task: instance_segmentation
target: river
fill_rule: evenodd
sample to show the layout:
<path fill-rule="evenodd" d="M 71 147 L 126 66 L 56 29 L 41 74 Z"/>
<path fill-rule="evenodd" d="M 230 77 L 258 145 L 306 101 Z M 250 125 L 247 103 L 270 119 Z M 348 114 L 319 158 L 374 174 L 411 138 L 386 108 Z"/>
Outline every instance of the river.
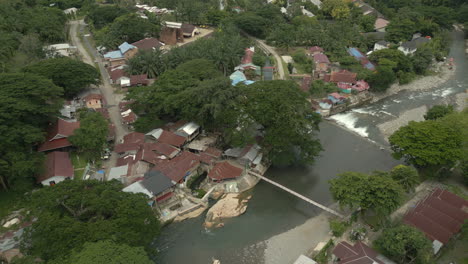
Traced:
<path fill-rule="evenodd" d="M 401 113 L 410 109 L 451 101 L 454 94 L 468 88 L 467 63 L 460 34 L 456 32 L 450 56 L 456 58 L 457 72 L 453 79 L 431 91 L 413 92 L 405 91 L 368 106 L 345 113 L 339 116 L 346 129 L 328 122 L 322 122 L 318 136 L 324 149 L 313 165 L 305 167 L 287 168 L 270 168 L 265 175 L 306 196 L 328 206 L 332 203 L 328 181 L 341 172 L 348 171 L 370 172 L 374 170 L 388 170 L 399 163 L 372 141 L 385 145 L 385 141 L 377 126 L 397 117 Z M 163 264 L 210 264 L 213 257 L 221 260 L 221 264 L 268 264 L 264 257 L 270 241 L 281 244 L 277 252 L 268 251 L 269 255 L 274 254 L 283 259 L 296 259 L 298 247 L 303 248 L 303 239 L 278 240 L 278 235 L 287 233 L 320 213 L 320 210 L 265 182 L 261 182 L 252 190 L 253 196 L 245 215 L 228 220 L 223 228 L 207 231 L 202 226 L 204 216 L 169 225 L 163 229 L 156 245 L 160 251 L 157 261 Z M 316 246 L 312 243 L 305 248 L 311 248 Z M 350 129 L 358 133 L 350 133 Z M 365 139 L 359 135 L 370 137 Z"/>

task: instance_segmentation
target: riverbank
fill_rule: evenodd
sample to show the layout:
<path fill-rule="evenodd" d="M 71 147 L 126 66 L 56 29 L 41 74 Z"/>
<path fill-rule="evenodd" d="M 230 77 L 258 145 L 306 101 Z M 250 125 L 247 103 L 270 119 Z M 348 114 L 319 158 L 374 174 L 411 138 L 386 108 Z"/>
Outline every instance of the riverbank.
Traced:
<path fill-rule="evenodd" d="M 370 103 L 374 103 L 405 90 L 417 91 L 421 91 L 430 90 L 438 87 L 452 78 L 455 74 L 456 70 L 456 66 L 453 66 L 451 70 L 445 62 L 439 62 L 432 67 L 432 71 L 436 72 L 436 75 L 425 76 L 413 81 L 410 83 L 403 85 L 396 83 L 394 84 L 388 89 L 383 93 L 374 94 L 374 97 Z"/>
<path fill-rule="evenodd" d="M 426 120 L 423 118 L 428 109 L 425 105 L 417 108 L 411 109 L 404 112 L 397 118 L 387 122 L 377 125 L 384 138 L 388 143 L 388 138 L 401 127 L 407 125 L 411 121 L 415 121 L 417 122 Z"/>

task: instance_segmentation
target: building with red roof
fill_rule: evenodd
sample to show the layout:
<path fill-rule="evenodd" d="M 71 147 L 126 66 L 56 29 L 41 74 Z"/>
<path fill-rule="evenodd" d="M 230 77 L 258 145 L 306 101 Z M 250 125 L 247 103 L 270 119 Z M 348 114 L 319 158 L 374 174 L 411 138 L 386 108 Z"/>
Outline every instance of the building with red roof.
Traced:
<path fill-rule="evenodd" d="M 384 264 L 384 261 L 380 260 L 379 254 L 371 248 L 366 245 L 363 242 L 359 241 L 353 246 L 348 243 L 344 241 L 338 244 L 334 249 L 332 253 L 333 257 L 336 262 L 334 263 L 343 264 Z"/>
<path fill-rule="evenodd" d="M 211 179 L 218 182 L 221 181 L 238 178 L 244 174 L 244 171 L 242 167 L 233 165 L 231 162 L 227 161 L 223 161 L 223 162 L 218 163 L 209 171 L 208 176 Z"/>
<path fill-rule="evenodd" d="M 247 64 L 252 63 L 253 59 L 254 52 L 254 48 L 252 46 L 251 48 L 247 48 L 245 49 L 245 53 L 241 60 L 241 64 Z"/>
<path fill-rule="evenodd" d="M 301 84 L 301 90 L 305 91 L 303 92 L 308 92 L 310 90 L 312 79 L 310 75 L 307 75 L 303 77 Z"/>
<path fill-rule="evenodd" d="M 312 46 L 314 47 L 310 47 L 308 50 L 309 54 L 313 55 L 317 54 L 322 53 L 324 52 L 323 48 L 322 48 L 318 46 Z"/>
<path fill-rule="evenodd" d="M 138 48 L 139 51 L 143 50 L 146 51 L 150 51 L 159 50 L 160 47 L 164 45 L 164 44 L 160 42 L 157 38 L 146 38 L 130 44 Z"/>
<path fill-rule="evenodd" d="M 68 152 L 63 152 L 55 151 L 47 154 L 45 164 L 45 172 L 37 177 L 37 182 L 45 186 L 51 186 L 56 184 L 66 179 L 72 179 L 74 176 L 74 171 Z"/>
<path fill-rule="evenodd" d="M 103 104 L 103 98 L 101 94 L 99 94 L 91 93 L 84 97 L 83 100 L 87 108 L 95 109 L 99 109 L 102 108 Z"/>
<path fill-rule="evenodd" d="M 124 143 L 128 143 L 143 144 L 145 140 L 145 134 L 137 132 L 131 132 L 123 137 L 123 141 Z"/>
<path fill-rule="evenodd" d="M 112 84 L 117 84 L 121 86 L 122 87 L 126 87 L 130 85 L 130 79 L 127 73 L 125 72 L 124 67 L 125 66 L 121 66 L 113 68 L 108 68 L 108 71 L 110 79 Z"/>
<path fill-rule="evenodd" d="M 357 73 L 355 73 L 345 70 L 340 70 L 342 71 L 333 72 L 325 77 L 325 81 L 328 82 L 341 83 L 352 84 L 356 83 L 356 81 Z"/>
<path fill-rule="evenodd" d="M 147 74 L 141 74 L 139 75 L 131 75 L 130 78 L 130 86 L 146 86 L 148 85 L 150 81 L 148 78 Z"/>
<path fill-rule="evenodd" d="M 404 223 L 412 226 L 424 232 L 426 235 L 433 243 L 434 254 L 436 254 L 444 244 L 448 243 L 451 238 L 460 231 L 464 221 L 468 220 L 468 201 L 448 191 L 440 189 L 436 189 L 428 196 L 423 200 L 412 210 L 405 215 L 404 219 Z"/>
<path fill-rule="evenodd" d="M 176 147 L 180 147 L 184 145 L 186 141 L 186 138 L 182 136 L 176 134 L 172 132 L 167 131 L 160 128 L 153 130 L 146 134 L 147 135 L 152 137 L 161 143 L 165 143 Z"/>
<path fill-rule="evenodd" d="M 60 149 L 70 147 L 71 143 L 66 139 L 73 134 L 74 130 L 80 127 L 80 121 L 69 121 L 59 118 L 58 118 L 56 122 L 48 127 L 47 132 L 47 139 L 44 143 L 39 146 L 38 151 L 42 152 Z"/>
<path fill-rule="evenodd" d="M 196 174 L 200 164 L 199 157 L 195 154 L 187 151 L 183 151 L 180 155 L 167 162 L 161 163 L 156 165 L 151 171 L 160 171 L 164 175 L 176 183 L 182 183 L 183 181 Z"/>
<path fill-rule="evenodd" d="M 317 53 L 313 55 L 313 58 L 315 66 L 315 71 L 321 72 L 325 72 L 329 70 L 328 69 L 330 64 L 330 62 L 328 58 L 325 54 L 319 53 Z"/>

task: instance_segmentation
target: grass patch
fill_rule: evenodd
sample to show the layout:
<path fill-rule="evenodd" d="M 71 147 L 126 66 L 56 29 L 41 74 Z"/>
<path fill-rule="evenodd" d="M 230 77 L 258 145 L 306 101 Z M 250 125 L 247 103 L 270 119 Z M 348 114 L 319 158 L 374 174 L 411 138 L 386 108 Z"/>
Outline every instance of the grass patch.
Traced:
<path fill-rule="evenodd" d="M 329 258 L 331 254 L 330 254 L 329 250 L 330 251 L 334 244 L 332 240 L 330 239 L 327 243 L 313 259 L 317 262 L 321 264 L 325 264 L 328 263 Z"/>
<path fill-rule="evenodd" d="M 438 263 L 449 263 L 468 264 L 468 251 L 465 249 L 468 249 L 468 221 L 465 221 L 462 231 L 460 235 L 457 239 L 452 239 L 447 245 L 443 247 L 439 258 L 438 259 Z"/>
<path fill-rule="evenodd" d="M 71 155 L 70 153 L 72 163 L 74 170 L 74 179 L 77 180 L 81 180 L 83 176 L 84 171 L 87 165 L 87 162 L 84 157 L 80 156 L 79 154 L 75 152 L 71 152 Z"/>

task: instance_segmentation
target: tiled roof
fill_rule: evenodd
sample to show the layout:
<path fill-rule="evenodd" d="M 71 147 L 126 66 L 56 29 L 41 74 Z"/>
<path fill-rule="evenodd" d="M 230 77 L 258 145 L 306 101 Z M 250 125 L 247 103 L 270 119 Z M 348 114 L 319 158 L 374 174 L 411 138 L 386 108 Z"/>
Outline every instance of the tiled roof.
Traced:
<path fill-rule="evenodd" d="M 315 62 L 318 63 L 325 63 L 329 64 L 330 62 L 327 56 L 324 54 L 318 53 L 320 54 L 314 54 L 313 57 Z"/>
<path fill-rule="evenodd" d="M 89 94 L 82 99 L 86 101 L 93 100 L 102 100 L 102 98 L 103 98 L 101 94 L 98 94 L 93 93 Z"/>
<path fill-rule="evenodd" d="M 148 78 L 147 74 L 143 74 L 139 75 L 131 75 L 130 78 L 130 84 L 131 86 L 142 85 L 147 85 L 148 83 Z"/>
<path fill-rule="evenodd" d="M 218 163 L 209 171 L 208 176 L 210 178 L 215 180 L 219 180 L 232 179 L 241 176 L 243 172 L 243 169 L 239 167 L 233 165 L 229 162 L 228 161 L 224 161 L 219 163 Z"/>
<path fill-rule="evenodd" d="M 189 171 L 195 168 L 200 165 L 199 158 L 197 155 L 187 151 L 183 151 L 180 155 L 169 161 L 157 165 L 151 170 L 155 171 L 159 171 L 167 177 L 175 182 L 181 181 L 186 175 Z"/>
<path fill-rule="evenodd" d="M 179 153 L 180 150 L 177 148 L 168 144 L 159 142 L 155 142 L 157 143 L 145 143 L 145 147 L 146 146 L 153 151 L 157 151 L 156 152 L 165 156 L 169 158 L 172 158 Z"/>
<path fill-rule="evenodd" d="M 126 76 L 124 77 L 128 77 L 126 72 L 125 71 L 125 70 L 118 68 L 119 69 L 114 69 L 109 71 L 110 78 L 115 82 L 116 81 L 120 78 Z"/>
<path fill-rule="evenodd" d="M 321 47 L 317 46 L 314 46 L 308 49 L 310 50 L 308 51 L 313 52 L 324 52 L 324 51 Z"/>
<path fill-rule="evenodd" d="M 346 242 L 341 242 L 334 248 L 333 253 L 339 260 L 338 263 L 341 264 L 385 264 L 381 260 L 377 259 L 378 252 L 376 252 L 365 244 L 360 241 L 356 242 L 357 243 L 353 246 Z"/>
<path fill-rule="evenodd" d="M 130 143 L 143 144 L 145 139 L 145 134 L 137 132 L 133 132 L 128 134 L 123 137 L 124 143 Z"/>
<path fill-rule="evenodd" d="M 66 139 L 68 138 L 61 138 L 59 139 L 53 140 L 51 141 L 47 141 L 40 145 L 38 149 L 38 152 L 42 152 L 59 149 L 71 146 L 71 143 Z"/>
<path fill-rule="evenodd" d="M 341 70 L 343 71 L 333 72 L 331 73 L 330 82 L 336 82 L 355 83 L 356 81 L 356 79 L 357 73 L 353 73 L 346 70 Z"/>
<path fill-rule="evenodd" d="M 222 153 L 222 150 L 220 150 L 216 148 L 212 147 L 209 147 L 203 152 L 214 157 L 221 157 Z"/>
<path fill-rule="evenodd" d="M 135 46 L 140 50 L 145 50 L 149 51 L 153 50 L 158 49 L 162 46 L 162 44 L 158 39 L 154 38 L 147 38 L 140 40 L 131 44 L 131 45 Z"/>
<path fill-rule="evenodd" d="M 157 142 L 165 143 L 178 147 L 182 146 L 185 143 L 186 139 L 185 137 L 177 135 L 171 132 L 163 130 L 161 134 L 157 140 L 159 141 Z"/>
<path fill-rule="evenodd" d="M 140 148 L 140 144 L 138 143 L 124 143 L 116 145 L 115 144 L 114 151 L 117 153 L 122 153 L 130 151 L 136 151 Z"/>
<path fill-rule="evenodd" d="M 46 159 L 46 169 L 45 173 L 37 177 L 37 181 L 40 182 L 55 176 L 73 177 L 74 173 L 73 167 L 70 160 L 68 152 L 62 152 L 54 151 L 56 152 L 51 152 L 47 154 Z"/>
<path fill-rule="evenodd" d="M 468 201 L 465 200 L 445 190 L 437 189 L 427 197 L 414 209 L 407 214 L 404 218 L 405 223 L 415 227 L 425 233 L 427 237 L 434 241 L 437 240 L 445 245 L 449 241 L 452 236 L 459 232 L 464 221 L 468 219 Z"/>

